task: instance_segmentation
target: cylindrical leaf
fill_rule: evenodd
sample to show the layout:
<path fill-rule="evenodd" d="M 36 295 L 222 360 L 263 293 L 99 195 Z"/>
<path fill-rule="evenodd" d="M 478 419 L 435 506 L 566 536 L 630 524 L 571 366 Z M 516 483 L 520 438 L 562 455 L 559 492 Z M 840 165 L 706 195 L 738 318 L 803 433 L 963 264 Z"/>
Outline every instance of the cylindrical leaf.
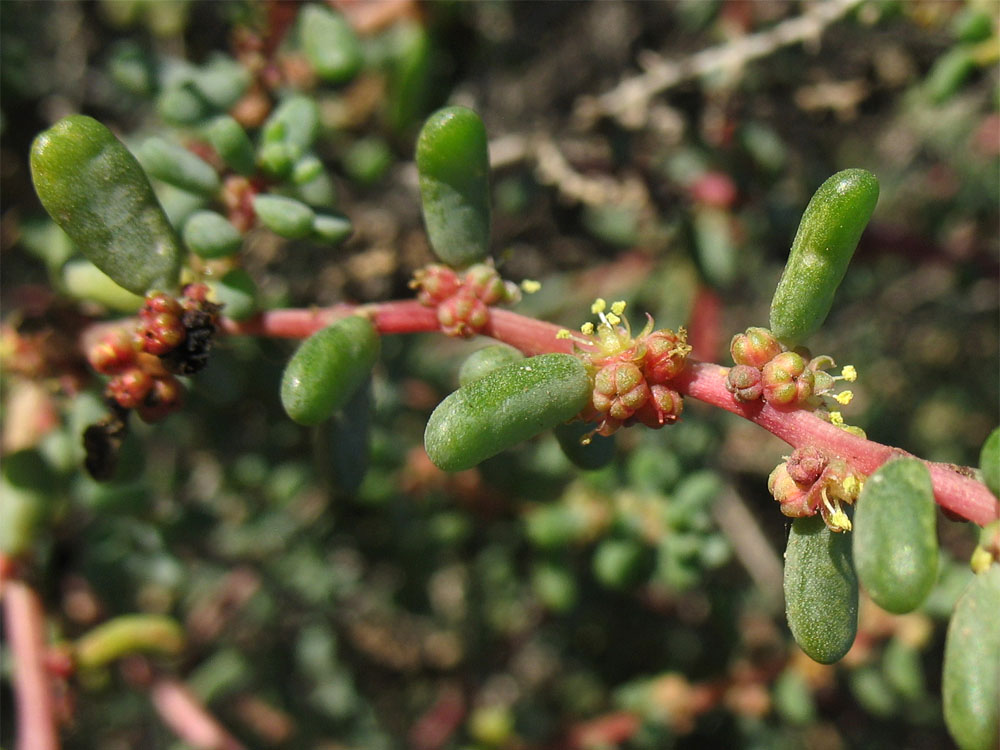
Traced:
<path fill-rule="evenodd" d="M 209 196 L 219 190 L 220 184 L 218 175 L 212 166 L 190 151 L 178 145 L 159 138 L 151 138 L 142 145 L 138 154 L 141 164 L 151 176 L 185 190 Z"/>
<path fill-rule="evenodd" d="M 957 603 L 948 628 L 945 648 L 942 687 L 945 720 L 951 735 L 962 750 L 994 750 L 998 745 L 1000 726 L 1000 630 L 997 619 L 1000 608 L 1000 565 L 994 563 L 985 571 L 977 575 Z"/>
<path fill-rule="evenodd" d="M 525 357 L 519 350 L 504 344 L 496 344 L 485 347 L 474 352 L 467 357 L 459 369 L 458 378 L 459 385 L 464 386 L 482 377 L 496 369 L 514 362 L 521 362 Z"/>
<path fill-rule="evenodd" d="M 226 164 L 237 172 L 245 176 L 251 175 L 255 170 L 255 158 L 252 142 L 243 127 L 231 116 L 224 115 L 211 120 L 205 127 L 203 133 L 220 157 Z"/>
<path fill-rule="evenodd" d="M 185 645 L 184 630 L 171 618 L 157 615 L 137 614 L 119 616 L 94 628 L 76 641 L 74 651 L 76 665 L 82 669 L 91 669 L 104 666 L 114 660 L 137 652 L 167 655 L 175 655 L 181 652 Z"/>
<path fill-rule="evenodd" d="M 374 325 L 365 317 L 352 316 L 343 319 L 309 337 L 302 343 L 285 368 L 281 386 L 281 401 L 288 415 L 299 424 L 315 425 L 330 417 L 334 411 L 342 407 L 369 375 L 378 355 L 380 340 Z"/>
<path fill-rule="evenodd" d="M 143 297 L 130 292 L 119 285 L 88 260 L 80 259 L 67 263 L 62 269 L 62 279 L 66 293 L 77 299 L 98 303 L 112 310 L 123 312 L 137 312 L 143 303 Z"/>
<path fill-rule="evenodd" d="M 587 404 L 591 394 L 591 382 L 581 361 L 569 354 L 544 354 L 499 368 L 457 390 L 440 403 L 429 418 L 424 437 L 425 449 L 434 464 L 446 471 L 458 471 L 470 468 L 498 453 L 576 416 Z"/>
<path fill-rule="evenodd" d="M 224 315 L 235 320 L 243 320 L 254 314 L 257 310 L 256 298 L 257 290 L 256 284 L 250 275 L 242 268 L 233 268 L 219 279 L 208 283 L 213 293 L 213 300 L 224 306 L 222 311 Z"/>
<path fill-rule="evenodd" d="M 303 151 L 308 150 L 312 145 L 318 132 L 319 124 L 319 110 L 312 98 L 302 95 L 294 95 L 284 100 L 273 112 L 263 126 L 262 137 L 268 142 L 282 141 L 293 144 Z"/>
<path fill-rule="evenodd" d="M 355 494 L 365 477 L 369 463 L 369 442 L 372 417 L 373 397 L 370 378 L 359 387 L 347 401 L 332 422 L 329 438 L 330 444 L 329 456 L 335 486 L 342 492 L 349 494 Z"/>
<path fill-rule="evenodd" d="M 242 237 L 233 225 L 221 215 L 212 211 L 199 211 L 188 217 L 183 230 L 183 240 L 188 249 L 201 257 L 209 259 L 226 257 L 239 251 L 242 244 Z"/>
<path fill-rule="evenodd" d="M 829 530 L 820 515 L 806 518 L 797 518 L 793 521 L 785 553 L 784 586 L 787 620 L 794 638 L 805 653 L 817 662 L 829 664 L 837 661 L 847 653 L 856 636 L 858 611 L 858 583 L 851 556 L 851 539 L 844 533 L 834 533 Z"/>
<path fill-rule="evenodd" d="M 315 215 L 311 208 L 301 202 L 291 198 L 266 194 L 256 196 L 253 201 L 254 209 L 260 221 L 278 235 L 292 239 L 305 237 L 312 232 Z"/>
<path fill-rule="evenodd" d="M 314 237 L 333 245 L 339 244 L 349 238 L 353 231 L 353 225 L 346 217 L 330 215 L 315 215 L 312 227 Z"/>
<path fill-rule="evenodd" d="M 194 72 L 192 82 L 205 100 L 218 110 L 228 110 L 243 96 L 251 82 L 251 75 L 247 68 L 236 60 L 224 55 L 217 55 L 202 68 Z"/>
<path fill-rule="evenodd" d="M 820 186 L 805 209 L 784 270 L 773 297 L 770 313 L 770 330 L 786 345 L 793 346 L 801 342 L 821 326 L 831 309 L 835 292 L 844 276 L 860 237 L 874 210 L 879 195 L 879 185 L 874 175 L 864 169 L 848 169 L 835 174 Z"/>
<path fill-rule="evenodd" d="M 357 74 L 363 62 L 362 50 L 355 34 L 347 20 L 341 15 L 318 5 L 307 5 L 299 14 L 299 31 L 303 51 L 313 66 L 318 76 L 325 81 L 336 84 L 347 82 Z"/>
<path fill-rule="evenodd" d="M 431 247 L 440 259 L 452 266 L 463 267 L 484 259 L 488 255 L 490 230 L 489 169 L 487 137 L 484 125 L 476 113 L 466 107 L 454 106 L 437 111 L 425 122 L 417 143 L 416 160 L 419 173 L 423 215 Z"/>
<path fill-rule="evenodd" d="M 180 244 L 154 194 L 144 171 L 135 158 L 104 125 L 85 115 L 72 115 L 61 120 L 34 140 L 31 152 L 31 169 L 33 182 L 44 207 L 87 258 L 118 284 L 136 294 L 143 294 L 150 288 L 171 289 L 177 284 L 181 255 Z"/>
<path fill-rule="evenodd" d="M 883 465 L 867 480 L 858 501 L 853 523 L 853 554 L 859 580 L 876 604 L 888 611 L 899 614 L 912 611 L 922 603 L 935 583 L 938 569 L 938 545 L 936 531 L 936 508 L 929 470 L 916 458 L 900 458 Z"/>
<path fill-rule="evenodd" d="M 586 470 L 594 470 L 604 467 L 614 458 L 615 444 L 613 436 L 606 436 L 594 434 L 595 424 L 579 421 L 575 421 L 556 426 L 554 433 L 563 452 L 570 461 L 579 468 Z M 589 441 L 585 444 L 580 441 L 589 433 Z"/>
<path fill-rule="evenodd" d="M 175 125 L 194 125 L 200 123 L 210 114 L 211 106 L 192 82 L 183 82 L 168 87 L 159 96 L 157 102 L 157 110 L 167 123 Z"/>

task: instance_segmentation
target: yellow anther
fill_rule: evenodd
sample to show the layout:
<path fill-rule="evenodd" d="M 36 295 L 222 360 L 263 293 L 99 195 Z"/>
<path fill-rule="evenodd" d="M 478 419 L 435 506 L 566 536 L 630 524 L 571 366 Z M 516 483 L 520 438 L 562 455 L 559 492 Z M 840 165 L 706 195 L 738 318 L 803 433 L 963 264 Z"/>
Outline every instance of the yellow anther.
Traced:
<path fill-rule="evenodd" d="M 594 328 L 594 324 L 591 322 L 585 322 L 580 329 L 582 333 L 589 336 L 593 334 L 595 329 Z"/>
<path fill-rule="evenodd" d="M 532 294 L 540 290 L 541 288 L 541 283 L 536 280 L 526 279 L 521 282 L 520 287 L 525 293 Z"/>
<path fill-rule="evenodd" d="M 842 405 L 847 405 L 853 400 L 853 394 L 851 390 L 846 390 L 834 396 L 835 400 Z"/>
<path fill-rule="evenodd" d="M 612 326 L 616 326 L 621 322 L 621 318 L 613 312 L 607 315 L 606 318 L 607 322 Z"/>
<path fill-rule="evenodd" d="M 848 365 L 843 367 L 841 371 L 841 377 L 848 382 L 852 382 L 856 381 L 858 375 L 856 368 L 852 365 Z"/>
<path fill-rule="evenodd" d="M 841 483 L 842 489 L 844 494 L 849 497 L 856 497 L 860 489 L 860 483 L 856 477 L 852 475 L 848 475 Z"/>
<path fill-rule="evenodd" d="M 591 307 L 591 313 L 597 315 L 603 312 L 606 308 L 606 301 L 602 298 L 597 298 L 594 302 Z"/>
<path fill-rule="evenodd" d="M 843 511 L 838 509 L 828 518 L 828 523 L 832 531 L 852 531 L 852 524 L 849 518 Z"/>
<path fill-rule="evenodd" d="M 625 300 L 614 302 L 611 306 L 611 310 L 613 314 L 620 316 L 623 314 L 627 304 Z"/>
<path fill-rule="evenodd" d="M 832 504 L 826 493 L 826 488 L 824 487 L 821 492 L 822 500 L 825 507 L 829 514 L 825 519 L 828 526 L 833 532 L 849 531 L 853 528 L 850 520 L 841 508 L 837 499 L 833 500 Z"/>
<path fill-rule="evenodd" d="M 829 416 L 832 424 L 839 426 L 844 424 L 844 419 L 841 412 L 837 411 L 832 411 Z"/>
<path fill-rule="evenodd" d="M 556 337 L 558 339 L 567 339 L 571 338 L 571 332 L 567 329 L 561 329 L 557 332 Z"/>

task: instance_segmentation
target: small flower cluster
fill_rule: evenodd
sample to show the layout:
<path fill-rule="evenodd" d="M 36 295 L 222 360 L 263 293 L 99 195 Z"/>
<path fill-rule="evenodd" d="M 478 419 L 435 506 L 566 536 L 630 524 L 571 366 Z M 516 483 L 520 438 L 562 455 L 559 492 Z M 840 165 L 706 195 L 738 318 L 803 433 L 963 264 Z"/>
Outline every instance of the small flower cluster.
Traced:
<path fill-rule="evenodd" d="M 597 299 L 590 310 L 599 317 L 599 324 L 585 323 L 581 328 L 582 338 L 564 329 L 558 333 L 560 338 L 573 340 L 577 345 L 577 351 L 587 364 L 593 377 L 594 387 L 591 405 L 581 414 L 581 419 L 598 424 L 597 434 L 611 435 L 620 428 L 639 422 L 655 429 L 677 421 L 684 409 L 681 394 L 666 384 L 682 371 L 691 348 L 686 342 L 686 331 L 682 328 L 675 332 L 669 329 L 653 330 L 654 323 L 651 316 L 638 336 L 633 337 L 629 323 L 622 317 L 627 303 L 618 300 L 609 307 L 603 299 Z"/>
<path fill-rule="evenodd" d="M 111 376 L 104 394 L 123 409 L 135 409 L 143 420 L 149 422 L 158 421 L 179 408 L 184 388 L 175 376 L 191 374 L 203 368 L 210 350 L 219 306 L 207 301 L 207 287 L 201 283 L 185 286 L 182 299 L 178 299 L 161 292 L 150 292 L 139 314 L 139 324 L 135 330 L 118 329 L 106 335 L 88 353 L 88 359 L 96 371 Z"/>
<path fill-rule="evenodd" d="M 854 382 L 858 374 L 853 366 L 845 366 L 839 375 L 831 375 L 826 371 L 836 366 L 834 360 L 825 354 L 813 358 L 807 349 L 786 350 L 766 328 L 753 327 L 733 337 L 730 349 L 735 365 L 728 372 L 726 386 L 737 401 L 746 402 L 762 399 L 773 406 L 784 408 L 805 407 L 824 410 L 833 424 L 852 431 L 859 429 L 845 425 L 840 411 L 827 409 L 825 398 L 842 405 L 849 404 L 854 395 L 849 389 L 833 395 L 832 391 L 838 381 Z"/>
<path fill-rule="evenodd" d="M 516 302 L 521 296 L 516 284 L 504 281 L 493 266 L 488 264 L 476 264 L 468 268 L 462 275 L 446 265 L 432 264 L 416 271 L 410 283 L 411 288 L 418 290 L 417 298 L 424 305 L 436 308 L 441 330 L 447 335 L 457 337 L 470 337 L 481 332 L 488 321 L 489 315 L 488 307 L 492 305 Z"/>
<path fill-rule="evenodd" d="M 864 477 L 853 470 L 846 461 L 828 455 L 816 447 L 799 448 L 783 463 L 778 465 L 769 476 L 768 488 L 773 497 L 780 503 L 782 513 L 790 517 L 807 517 L 820 513 L 827 526 L 834 532 L 849 531 L 852 527 L 850 520 L 842 508 L 841 503 L 854 504 L 864 484 Z"/>

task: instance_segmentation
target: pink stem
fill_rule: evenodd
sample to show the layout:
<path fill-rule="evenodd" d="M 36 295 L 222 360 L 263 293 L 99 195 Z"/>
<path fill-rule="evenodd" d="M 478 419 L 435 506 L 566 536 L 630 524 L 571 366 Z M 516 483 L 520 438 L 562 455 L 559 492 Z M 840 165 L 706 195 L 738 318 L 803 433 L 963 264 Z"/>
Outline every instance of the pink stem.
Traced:
<path fill-rule="evenodd" d="M 727 368 L 708 363 L 690 361 L 683 374 L 670 383 L 682 392 L 743 417 L 757 424 L 796 448 L 811 445 L 818 446 L 846 460 L 862 473 L 870 474 L 892 457 L 909 454 L 904 451 L 853 435 L 804 410 L 781 410 L 759 401 L 745 403 L 737 402 L 725 387 Z M 944 508 L 981 525 L 985 525 L 1000 517 L 1000 504 L 985 485 L 968 475 L 970 470 L 952 465 L 924 461 L 929 468 L 937 502 Z"/>
<path fill-rule="evenodd" d="M 752 421 L 796 448 L 811 445 L 820 446 L 850 462 L 858 470 L 868 475 L 892 457 L 907 452 L 852 435 L 804 410 L 780 410 L 758 401 L 747 404 L 736 401 L 725 388 L 726 368 L 689 359 L 688 368 L 670 384 L 681 392 Z M 988 489 L 969 475 L 969 470 L 948 464 L 925 462 L 930 470 L 937 502 L 947 510 L 983 526 L 1000 516 L 1000 506 Z M 242 323 L 224 320 L 221 326 L 226 333 L 302 338 L 359 309 L 348 304 L 311 310 L 274 310 Z M 556 338 L 559 326 L 502 309 L 490 308 L 490 318 L 482 333 L 513 346 L 529 355 L 551 352 L 572 352 L 572 341 Z M 370 313 L 380 333 L 389 334 L 440 331 L 435 310 L 414 300 L 379 303 L 361 308 Z"/>
<path fill-rule="evenodd" d="M 3 594 L 7 637 L 14 660 L 14 691 L 16 696 L 18 724 L 16 746 L 17 750 L 57 750 L 60 745 L 56 724 L 52 687 L 44 662 L 46 625 L 42 606 L 37 594 L 23 581 L 14 578 L 4 581 Z"/>
<path fill-rule="evenodd" d="M 189 688 L 175 678 L 169 677 L 158 677 L 149 690 L 153 704 L 163 720 L 177 736 L 187 743 L 206 750 L 243 750 L 244 746 L 227 731 L 205 708 Z"/>

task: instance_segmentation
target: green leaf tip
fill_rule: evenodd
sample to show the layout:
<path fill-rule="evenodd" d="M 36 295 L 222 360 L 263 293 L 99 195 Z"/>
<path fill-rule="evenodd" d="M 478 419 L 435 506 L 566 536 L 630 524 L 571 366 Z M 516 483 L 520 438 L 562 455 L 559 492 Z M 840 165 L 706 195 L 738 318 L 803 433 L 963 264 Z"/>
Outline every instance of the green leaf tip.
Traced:
<path fill-rule="evenodd" d="M 182 253 L 180 242 L 155 196 L 145 173 L 136 159 L 108 128 L 93 118 L 83 115 L 72 115 L 64 118 L 36 137 L 31 149 L 30 164 L 33 183 L 44 208 L 89 260 L 116 283 L 131 292 L 141 295 L 151 288 L 174 289 L 178 283 Z"/>
<path fill-rule="evenodd" d="M 459 106 L 451 106 L 437 111 L 427 119 L 418 138 L 416 154 L 424 219 L 432 249 L 440 259 L 451 266 L 461 268 L 483 260 L 489 252 L 490 222 L 489 168 L 487 135 L 482 120 L 473 110 Z"/>
<path fill-rule="evenodd" d="M 820 186 L 805 209 L 786 264 L 772 301 L 770 313 L 770 329 L 785 345 L 792 347 L 800 343 L 822 325 L 832 307 L 835 292 L 845 274 L 861 235 L 873 212 L 879 196 L 879 182 L 872 173 L 862 169 L 847 169 L 833 175 Z"/>
<path fill-rule="evenodd" d="M 576 416 L 588 403 L 592 388 L 589 376 L 580 360 L 568 354 L 544 354 L 501 366 L 466 384 L 443 400 L 433 412 L 426 427 L 424 441 L 426 451 L 432 462 L 444 471 L 459 471 L 470 468 L 495 455 Z"/>

